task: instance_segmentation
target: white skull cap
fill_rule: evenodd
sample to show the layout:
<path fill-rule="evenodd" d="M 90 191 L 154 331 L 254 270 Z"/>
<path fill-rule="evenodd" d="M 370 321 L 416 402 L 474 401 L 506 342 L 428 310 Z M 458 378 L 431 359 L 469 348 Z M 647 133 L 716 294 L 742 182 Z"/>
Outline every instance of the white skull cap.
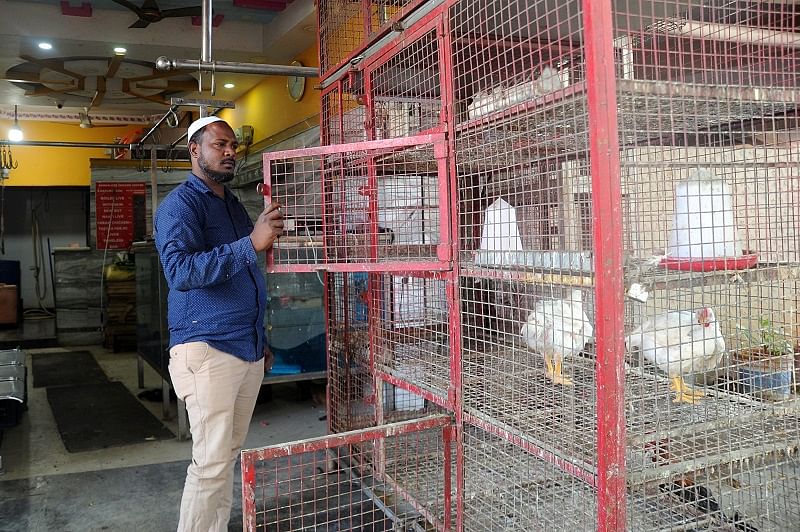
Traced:
<path fill-rule="evenodd" d="M 191 139 L 196 132 L 208 125 L 215 122 L 224 122 L 224 120 L 216 116 L 206 116 L 198 119 L 191 123 L 188 128 L 187 139 L 187 144 Z"/>

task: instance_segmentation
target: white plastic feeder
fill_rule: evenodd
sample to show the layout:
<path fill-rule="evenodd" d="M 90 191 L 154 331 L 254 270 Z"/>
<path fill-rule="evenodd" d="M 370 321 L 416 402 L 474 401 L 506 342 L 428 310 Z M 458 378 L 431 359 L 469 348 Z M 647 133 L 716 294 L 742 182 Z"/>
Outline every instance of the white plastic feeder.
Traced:
<path fill-rule="evenodd" d="M 686 259 L 734 258 L 742 256 L 742 250 L 735 221 L 731 189 L 724 179 L 718 178 L 707 169 L 692 169 L 687 179 L 678 183 L 675 192 L 675 209 L 667 253 L 669 258 Z"/>

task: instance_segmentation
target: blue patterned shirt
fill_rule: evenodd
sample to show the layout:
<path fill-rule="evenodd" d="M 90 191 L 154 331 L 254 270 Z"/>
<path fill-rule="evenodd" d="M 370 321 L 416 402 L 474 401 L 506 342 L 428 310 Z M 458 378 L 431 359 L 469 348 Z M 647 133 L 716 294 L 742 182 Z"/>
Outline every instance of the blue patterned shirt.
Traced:
<path fill-rule="evenodd" d="M 218 196 L 198 177 L 190 173 L 188 179 L 168 194 L 158 208 L 155 219 L 155 241 L 169 289 L 168 302 L 169 346 L 198 341 L 247 361 L 262 359 L 265 340 L 264 322 L 267 294 L 264 275 L 258 266 L 256 253 L 249 238 L 253 225 L 244 207 L 226 186 L 224 199 Z"/>

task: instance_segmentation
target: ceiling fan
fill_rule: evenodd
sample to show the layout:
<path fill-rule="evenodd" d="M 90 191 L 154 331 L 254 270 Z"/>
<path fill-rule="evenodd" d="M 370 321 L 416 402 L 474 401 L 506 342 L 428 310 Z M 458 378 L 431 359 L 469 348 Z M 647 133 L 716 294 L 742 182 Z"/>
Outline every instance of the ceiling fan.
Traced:
<path fill-rule="evenodd" d="M 155 23 L 167 18 L 198 16 L 202 15 L 202 6 L 167 9 L 161 10 L 155 0 L 145 0 L 140 7 L 126 0 L 112 0 L 116 3 L 134 12 L 139 19 L 130 26 L 130 28 L 146 28 L 150 23 Z"/>

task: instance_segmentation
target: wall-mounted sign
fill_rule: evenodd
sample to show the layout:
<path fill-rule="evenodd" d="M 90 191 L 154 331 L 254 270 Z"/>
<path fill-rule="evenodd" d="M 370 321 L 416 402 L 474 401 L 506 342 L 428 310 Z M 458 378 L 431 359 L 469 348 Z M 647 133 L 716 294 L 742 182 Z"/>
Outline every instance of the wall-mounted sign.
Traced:
<path fill-rule="evenodd" d="M 96 194 L 96 249 L 128 249 L 133 240 L 141 240 L 144 236 L 146 224 L 146 182 L 97 182 L 95 190 Z"/>

